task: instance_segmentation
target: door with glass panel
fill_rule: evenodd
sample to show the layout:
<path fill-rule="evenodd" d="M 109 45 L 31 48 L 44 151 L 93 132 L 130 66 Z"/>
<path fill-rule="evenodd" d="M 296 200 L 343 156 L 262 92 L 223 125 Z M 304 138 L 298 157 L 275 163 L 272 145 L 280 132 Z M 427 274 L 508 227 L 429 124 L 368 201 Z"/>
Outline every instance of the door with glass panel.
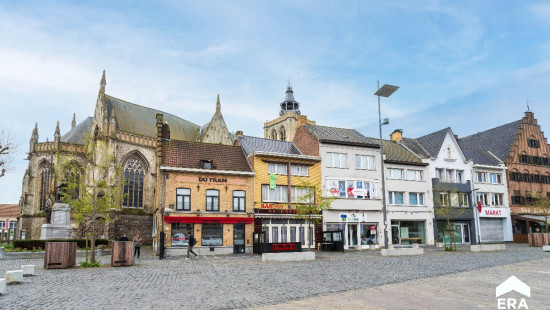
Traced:
<path fill-rule="evenodd" d="M 234 224 L 234 235 L 233 233 L 234 239 L 234 253 L 245 253 L 245 224 L 241 223 L 237 223 L 239 224 Z"/>
<path fill-rule="evenodd" d="M 358 242 L 358 236 L 357 238 L 358 233 L 358 229 L 357 224 L 348 224 L 348 246 L 352 247 L 356 247 Z"/>

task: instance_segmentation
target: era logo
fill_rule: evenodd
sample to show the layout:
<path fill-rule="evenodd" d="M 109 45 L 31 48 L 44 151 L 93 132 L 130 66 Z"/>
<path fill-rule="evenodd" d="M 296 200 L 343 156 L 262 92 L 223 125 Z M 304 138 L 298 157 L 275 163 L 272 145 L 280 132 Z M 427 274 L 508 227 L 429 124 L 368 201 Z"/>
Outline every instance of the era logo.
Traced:
<path fill-rule="evenodd" d="M 528 309 L 528 306 L 524 297 L 518 300 L 514 298 L 497 298 L 511 291 L 515 291 L 528 297 L 531 296 L 530 287 L 514 276 L 512 276 L 505 281 L 496 288 L 497 305 L 497 309 Z"/>

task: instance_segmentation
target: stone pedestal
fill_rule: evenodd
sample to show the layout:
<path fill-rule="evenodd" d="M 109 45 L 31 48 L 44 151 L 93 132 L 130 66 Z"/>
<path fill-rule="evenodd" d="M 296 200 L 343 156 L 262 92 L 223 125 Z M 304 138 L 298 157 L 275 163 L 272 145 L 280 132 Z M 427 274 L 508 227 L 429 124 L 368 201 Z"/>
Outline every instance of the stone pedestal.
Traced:
<path fill-rule="evenodd" d="M 66 203 L 62 203 L 56 202 L 52 208 L 51 223 L 49 224 L 43 224 L 41 228 L 41 240 L 56 239 L 69 239 L 71 231 L 70 220 L 70 205 Z"/>

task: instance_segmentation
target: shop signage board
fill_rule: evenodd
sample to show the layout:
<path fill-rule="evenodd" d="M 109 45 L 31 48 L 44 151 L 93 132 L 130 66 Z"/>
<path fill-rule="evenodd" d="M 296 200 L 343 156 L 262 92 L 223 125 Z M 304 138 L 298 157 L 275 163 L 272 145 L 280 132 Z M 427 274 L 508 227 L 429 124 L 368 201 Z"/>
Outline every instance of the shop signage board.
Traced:
<path fill-rule="evenodd" d="M 340 213 L 339 216 L 339 221 L 342 222 L 366 222 L 367 220 L 366 214 L 362 212 L 360 213 Z"/>
<path fill-rule="evenodd" d="M 480 217 L 497 217 L 495 218 L 507 217 L 508 213 L 508 209 L 504 208 L 482 207 L 480 214 Z"/>

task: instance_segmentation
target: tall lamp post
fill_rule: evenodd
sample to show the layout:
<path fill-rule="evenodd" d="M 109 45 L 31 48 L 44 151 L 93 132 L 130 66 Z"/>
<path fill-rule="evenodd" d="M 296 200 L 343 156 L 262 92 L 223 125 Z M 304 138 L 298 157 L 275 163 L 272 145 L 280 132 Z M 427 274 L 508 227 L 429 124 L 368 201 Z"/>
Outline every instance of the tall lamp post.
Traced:
<path fill-rule="evenodd" d="M 380 139 L 379 141 L 380 145 L 380 154 L 382 185 L 382 198 L 383 210 L 384 232 L 384 245 L 385 249 L 388 249 L 388 230 L 387 211 L 385 193 L 385 176 L 383 154 L 382 131 L 382 126 L 390 123 L 386 117 L 382 123 L 380 108 L 380 97 L 389 97 L 400 87 L 386 84 L 380 88 L 378 80 L 377 85 L 378 90 L 374 93 L 378 98 L 379 129 L 379 133 Z"/>

